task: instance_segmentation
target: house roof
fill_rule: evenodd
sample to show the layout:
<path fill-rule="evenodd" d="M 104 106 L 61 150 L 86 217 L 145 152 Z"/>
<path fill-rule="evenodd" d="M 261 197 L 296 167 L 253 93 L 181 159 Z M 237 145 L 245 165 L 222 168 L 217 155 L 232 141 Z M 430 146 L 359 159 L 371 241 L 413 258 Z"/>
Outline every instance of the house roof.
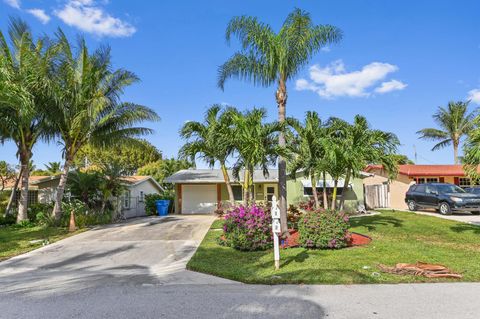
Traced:
<path fill-rule="evenodd" d="M 29 186 L 33 186 L 45 181 L 58 178 L 58 176 L 30 176 L 29 179 Z M 13 187 L 15 183 L 15 179 L 12 179 L 7 182 L 5 186 L 6 189 L 9 189 Z M 21 186 L 21 181 L 20 179 L 19 186 L 20 188 Z"/>
<path fill-rule="evenodd" d="M 399 174 L 409 176 L 464 176 L 465 174 L 463 167 L 463 165 L 412 165 L 399 165 Z M 383 169 L 382 165 L 369 165 L 366 169 L 367 172 L 371 171 L 375 169 Z M 476 169 L 480 174 L 480 167 Z"/>
<path fill-rule="evenodd" d="M 219 169 L 188 169 L 184 170 L 181 170 L 177 172 L 165 179 L 165 182 L 170 183 L 223 183 L 224 179 L 222 171 Z M 255 182 L 278 182 L 278 169 L 269 169 L 269 175 L 265 177 L 262 170 L 254 170 L 253 174 L 253 178 Z M 228 170 L 228 173 L 232 181 L 235 181 L 231 170 Z M 239 174 L 241 179 L 243 178 L 242 172 Z"/>

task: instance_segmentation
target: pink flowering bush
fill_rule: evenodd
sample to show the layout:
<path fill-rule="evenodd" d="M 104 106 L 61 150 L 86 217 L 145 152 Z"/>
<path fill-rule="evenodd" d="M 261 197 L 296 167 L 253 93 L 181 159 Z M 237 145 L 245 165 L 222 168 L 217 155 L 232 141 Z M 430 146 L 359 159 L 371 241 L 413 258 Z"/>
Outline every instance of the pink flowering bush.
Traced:
<path fill-rule="evenodd" d="M 271 226 L 272 220 L 270 212 L 268 208 L 262 207 L 254 204 L 248 207 L 240 206 L 232 208 L 224 215 L 223 238 L 223 244 L 239 250 L 246 251 L 265 250 L 272 247 L 273 240 Z"/>
<path fill-rule="evenodd" d="M 324 248 L 336 249 L 346 247 L 348 242 L 350 239 L 350 233 L 348 232 L 349 224 L 349 219 L 347 215 L 342 212 L 338 212 L 325 210 L 318 210 L 314 211 L 307 211 L 303 213 L 298 223 L 299 237 L 299 245 L 306 248 L 317 248 L 326 249 Z"/>

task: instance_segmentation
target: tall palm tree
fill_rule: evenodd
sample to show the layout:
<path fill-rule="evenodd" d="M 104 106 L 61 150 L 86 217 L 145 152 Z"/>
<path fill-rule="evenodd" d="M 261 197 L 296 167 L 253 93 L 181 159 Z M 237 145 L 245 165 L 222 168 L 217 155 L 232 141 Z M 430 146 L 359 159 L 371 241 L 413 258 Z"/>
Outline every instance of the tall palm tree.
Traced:
<path fill-rule="evenodd" d="M 274 32 L 270 25 L 260 22 L 256 17 L 242 16 L 233 18 L 227 26 L 226 37 L 228 42 L 233 34 L 238 38 L 242 46 L 242 50 L 234 54 L 229 60 L 219 67 L 218 86 L 223 90 L 227 79 L 234 77 L 250 81 L 257 85 L 268 87 L 276 83 L 277 87 L 275 96 L 278 107 L 278 122 L 283 123 L 286 117 L 287 89 L 287 82 L 295 78 L 298 73 L 323 46 L 339 41 L 342 37 L 342 32 L 337 28 L 330 25 L 314 25 L 309 14 L 299 9 L 295 9 L 287 17 L 278 33 Z M 279 175 L 279 192 L 282 232 L 287 233 L 286 180 L 286 160 L 280 156 L 278 163 Z M 282 147 L 286 145 L 284 132 L 280 132 L 278 144 Z"/>
<path fill-rule="evenodd" d="M 244 201 L 245 206 L 249 200 L 255 201 L 254 193 L 250 190 L 254 184 L 253 173 L 256 168 L 260 168 L 265 176 L 269 176 L 269 167 L 275 164 L 279 156 L 287 156 L 288 152 L 285 148 L 278 145 L 277 141 L 279 132 L 283 131 L 283 124 L 277 122 L 267 123 L 263 122 L 266 117 L 266 110 L 255 108 L 252 110 L 241 113 L 233 109 L 229 109 L 228 113 L 233 119 L 234 128 L 235 144 L 234 144 L 237 157 L 233 170 L 233 175 L 240 181 L 239 174 L 243 168 L 244 177 L 243 181 Z"/>
<path fill-rule="evenodd" d="M 360 172 L 370 163 L 382 164 L 385 169 L 390 172 L 396 172 L 397 159 L 394 155 L 399 145 L 399 139 L 392 133 L 371 129 L 365 117 L 356 114 L 353 124 L 343 122 L 339 123 L 341 127 L 340 139 L 336 142 L 341 146 L 343 154 L 342 158 L 345 166 L 345 177 L 342 195 L 347 193 L 351 177 L 357 177 Z M 341 196 L 339 208 L 341 210 L 344 208 L 345 196 Z"/>
<path fill-rule="evenodd" d="M 297 171 L 302 170 L 310 178 L 315 205 L 316 209 L 320 208 L 320 205 L 316 187 L 320 174 L 325 155 L 324 142 L 325 128 L 317 112 L 311 111 L 307 111 L 304 123 L 300 123 L 297 119 L 289 118 L 288 121 L 289 125 L 296 131 L 297 135 L 292 145 L 295 155 L 291 161 L 289 169 L 293 178 L 295 178 Z"/>
<path fill-rule="evenodd" d="M 459 164 L 458 149 L 462 138 L 468 134 L 473 129 L 473 119 L 477 116 L 477 111 L 468 112 L 469 101 L 465 102 L 460 101 L 456 102 L 451 101 L 448 104 L 447 108 L 439 107 L 437 112 L 433 116 L 434 121 L 440 128 L 426 128 L 419 131 L 416 133 L 421 135 L 420 138 L 435 141 L 440 141 L 432 148 L 432 152 L 448 146 L 453 145 L 454 155 L 454 163 Z"/>
<path fill-rule="evenodd" d="M 144 121 L 156 121 L 160 119 L 153 110 L 147 107 L 132 103 L 122 102 L 120 98 L 126 88 L 139 80 L 136 75 L 131 72 L 121 69 L 113 70 L 109 47 L 103 47 L 90 54 L 84 40 L 79 40 L 79 49 L 75 52 L 63 32 L 59 29 L 58 36 L 58 41 L 61 52 L 61 58 L 56 69 L 57 75 L 54 92 L 56 102 L 51 110 L 49 120 L 55 127 L 63 146 L 64 164 L 57 191 L 54 209 L 54 214 L 57 221 L 61 216 L 61 206 L 69 169 L 78 151 L 88 143 L 93 146 L 104 147 L 115 145 L 125 145 L 138 143 L 137 137 L 154 132 L 148 128 L 135 126 Z"/>
<path fill-rule="evenodd" d="M 227 168 L 227 159 L 231 156 L 234 149 L 233 142 L 234 137 L 231 125 L 231 118 L 222 112 L 222 106 L 215 104 L 206 111 L 203 123 L 192 121 L 185 123 L 181 129 L 180 134 L 184 139 L 189 140 L 180 150 L 180 157 L 185 158 L 190 158 L 193 163 L 196 157 L 200 156 L 212 169 L 217 161 L 219 162 L 227 189 L 230 203 L 234 205 L 235 201 L 230 179 Z"/>
<path fill-rule="evenodd" d="M 48 129 L 45 119 L 46 109 L 51 103 L 50 86 L 53 62 L 56 55 L 56 47 L 52 46 L 47 38 L 34 39 L 28 26 L 24 21 L 17 19 L 11 19 L 9 27 L 10 46 L 5 37 L 0 31 L 0 111 L 2 140 L 9 139 L 17 145 L 17 155 L 19 159 L 21 176 L 20 181 L 21 189 L 18 210 L 17 221 L 27 220 L 28 190 L 30 171 L 29 164 L 31 160 L 33 147 L 39 139 L 49 140 L 52 132 Z"/>

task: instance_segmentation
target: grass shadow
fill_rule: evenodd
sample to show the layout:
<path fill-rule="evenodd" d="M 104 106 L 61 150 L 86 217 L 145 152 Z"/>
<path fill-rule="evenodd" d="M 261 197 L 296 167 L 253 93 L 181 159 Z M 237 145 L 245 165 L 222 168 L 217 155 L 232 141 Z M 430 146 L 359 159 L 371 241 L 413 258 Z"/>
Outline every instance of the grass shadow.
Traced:
<path fill-rule="evenodd" d="M 450 228 L 451 230 L 457 233 L 471 232 L 475 234 L 480 234 L 480 225 L 470 224 L 458 224 L 454 226 L 451 226 Z"/>
<path fill-rule="evenodd" d="M 351 227 L 364 227 L 371 231 L 376 230 L 377 226 L 392 226 L 396 228 L 403 226 L 403 221 L 399 218 L 388 216 L 377 215 L 373 216 L 370 216 L 358 218 L 350 219 L 350 223 Z"/>

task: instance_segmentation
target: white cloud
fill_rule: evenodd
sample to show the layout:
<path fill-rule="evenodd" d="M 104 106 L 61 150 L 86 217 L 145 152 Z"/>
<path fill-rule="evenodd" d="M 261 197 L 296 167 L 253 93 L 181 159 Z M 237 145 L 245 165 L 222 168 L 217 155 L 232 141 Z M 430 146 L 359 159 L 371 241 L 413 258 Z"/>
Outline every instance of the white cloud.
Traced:
<path fill-rule="evenodd" d="M 94 0 L 69 0 L 62 9 L 55 11 L 55 15 L 59 17 L 62 21 L 68 25 L 76 27 L 83 31 L 95 34 L 99 36 L 124 37 L 130 36 L 136 32 L 136 28 L 127 22 L 121 20 L 112 16 L 96 4 Z"/>
<path fill-rule="evenodd" d="M 381 83 L 381 85 L 375 89 L 376 94 L 377 93 L 382 93 L 380 94 L 391 92 L 391 91 L 402 90 L 406 88 L 407 86 L 408 85 L 400 81 L 394 79 L 389 81 Z"/>
<path fill-rule="evenodd" d="M 330 52 L 331 50 L 332 49 L 328 46 L 324 46 L 326 47 L 322 47 L 320 50 L 320 51 L 325 52 Z"/>
<path fill-rule="evenodd" d="M 344 64 L 342 60 L 337 60 L 324 67 L 317 65 L 313 65 L 309 70 L 310 81 L 306 79 L 300 79 L 296 81 L 296 90 L 310 90 L 315 92 L 323 98 L 332 98 L 344 96 L 353 97 L 366 97 L 371 95 L 372 89 L 376 84 L 384 79 L 389 74 L 397 71 L 398 67 L 389 63 L 373 62 L 364 66 L 358 71 L 347 72 Z M 381 94 L 382 88 L 383 85 L 392 86 L 391 82 L 384 82 L 378 89 Z M 393 80 L 405 86 L 403 82 Z"/>
<path fill-rule="evenodd" d="M 40 9 L 29 9 L 27 11 L 41 21 L 41 23 L 45 24 L 49 22 L 50 20 L 50 16 L 47 15 L 44 10 Z"/>
<path fill-rule="evenodd" d="M 19 0 L 4 0 L 5 3 L 14 8 L 19 9 L 20 9 L 20 7 L 21 1 Z"/>
<path fill-rule="evenodd" d="M 469 90 L 467 100 L 472 100 L 470 101 L 476 104 L 480 104 L 480 89 L 474 89 L 470 91 Z"/>

